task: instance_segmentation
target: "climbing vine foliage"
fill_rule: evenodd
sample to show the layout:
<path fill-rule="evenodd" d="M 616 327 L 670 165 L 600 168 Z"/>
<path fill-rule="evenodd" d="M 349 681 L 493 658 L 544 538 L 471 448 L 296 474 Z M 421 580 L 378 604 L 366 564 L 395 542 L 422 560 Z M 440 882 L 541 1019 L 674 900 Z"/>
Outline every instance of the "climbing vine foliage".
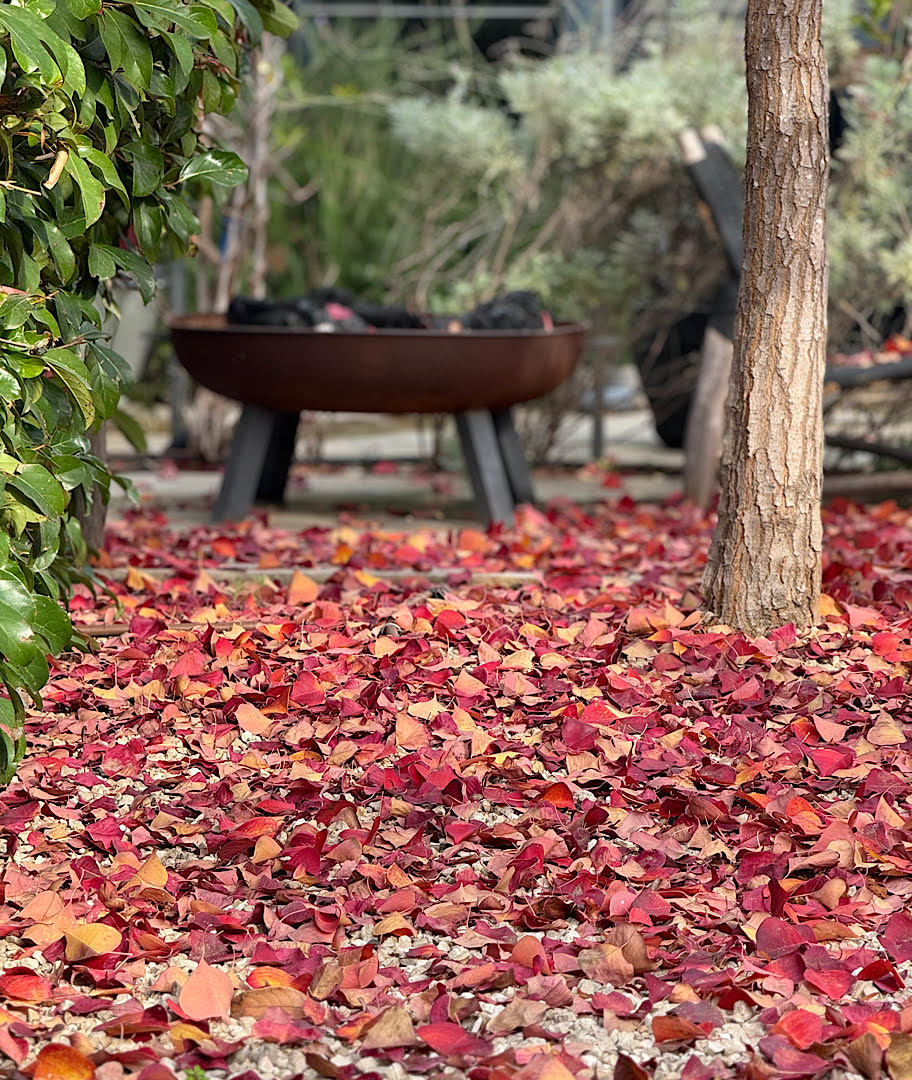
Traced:
<path fill-rule="evenodd" d="M 152 263 L 188 252 L 198 225 L 186 198 L 189 189 L 229 186 L 245 178 L 245 167 L 238 157 L 209 144 L 200 131 L 205 114 L 229 112 L 240 89 L 246 54 L 265 30 L 285 35 L 295 19 L 277 0 L 15 0 L 0 5 L 0 678 L 7 692 L 0 699 L 0 781 L 7 780 L 23 751 L 24 697 L 37 701 L 48 676 L 48 658 L 70 643 L 71 625 L 61 605 L 69 586 L 82 575 L 87 550 L 74 510 L 80 499 L 107 498 L 111 477 L 89 450 L 89 434 L 117 411 L 120 390 L 127 373 L 123 362 L 107 345 L 102 319 L 110 281 L 118 271 L 133 279 L 147 301 L 155 290 Z"/>

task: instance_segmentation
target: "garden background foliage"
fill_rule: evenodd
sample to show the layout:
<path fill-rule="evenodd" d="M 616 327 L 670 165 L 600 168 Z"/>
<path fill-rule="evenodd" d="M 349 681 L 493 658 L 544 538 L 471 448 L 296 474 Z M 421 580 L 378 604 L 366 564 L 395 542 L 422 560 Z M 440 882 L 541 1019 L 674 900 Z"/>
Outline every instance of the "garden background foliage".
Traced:
<path fill-rule="evenodd" d="M 147 300 L 154 290 L 153 261 L 187 252 L 198 224 L 184 197 L 188 187 L 229 186 L 245 178 L 245 166 L 235 154 L 208 145 L 199 136 L 203 115 L 230 111 L 238 94 L 245 54 L 265 30 L 286 35 L 295 19 L 277 0 L 149 0 L 101 5 L 100 0 L 31 0 L 0 6 L 0 516 L 0 677 L 9 697 L 0 698 L 0 782 L 8 778 L 22 752 L 23 694 L 37 701 L 48 676 L 47 655 L 59 653 L 71 640 L 71 625 L 59 601 L 85 572 L 86 546 L 73 511 L 75 496 L 106 498 L 111 479 L 102 462 L 89 452 L 89 433 L 114 415 L 128 369 L 106 343 L 102 323 L 110 279 L 119 271 L 131 277 Z"/>

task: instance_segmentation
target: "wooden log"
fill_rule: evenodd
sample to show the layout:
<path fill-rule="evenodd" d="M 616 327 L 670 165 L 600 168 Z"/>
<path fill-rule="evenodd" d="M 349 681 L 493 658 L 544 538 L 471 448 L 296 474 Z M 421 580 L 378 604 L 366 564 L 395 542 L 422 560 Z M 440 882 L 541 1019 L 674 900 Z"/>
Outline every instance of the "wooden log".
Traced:
<path fill-rule="evenodd" d="M 724 435 L 724 407 L 728 390 L 733 352 L 732 341 L 710 324 L 704 339 L 699 374 L 693 401 L 688 416 L 685 440 L 684 494 L 686 498 L 702 508 L 708 505 L 716 488 Z"/>

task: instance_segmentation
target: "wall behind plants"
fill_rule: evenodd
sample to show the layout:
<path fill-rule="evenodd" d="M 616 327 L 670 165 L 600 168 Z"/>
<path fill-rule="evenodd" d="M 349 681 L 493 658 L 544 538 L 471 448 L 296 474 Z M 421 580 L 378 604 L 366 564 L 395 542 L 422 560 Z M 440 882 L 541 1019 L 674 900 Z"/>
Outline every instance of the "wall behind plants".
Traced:
<path fill-rule="evenodd" d="M 86 547 L 73 511 L 74 498 L 105 497 L 112 478 L 89 450 L 89 434 L 116 411 L 127 372 L 103 336 L 101 310 L 113 276 L 119 271 L 133 278 L 146 300 L 154 293 L 153 261 L 187 252 L 198 224 L 186 201 L 185 187 L 226 186 L 243 179 L 246 169 L 238 157 L 201 141 L 199 127 L 203 113 L 230 111 L 238 92 L 246 52 L 265 28 L 286 34 L 295 21 L 276 0 L 201 0 L 193 5 L 177 0 L 132 0 L 102 7 L 100 0 L 29 0 L 0 6 L 0 388 L 0 678 L 7 695 L 0 698 L 0 782 L 8 778 L 22 750 L 23 694 L 37 700 L 48 675 L 47 655 L 59 653 L 71 640 L 71 625 L 60 604 L 73 582 L 85 576 Z"/>

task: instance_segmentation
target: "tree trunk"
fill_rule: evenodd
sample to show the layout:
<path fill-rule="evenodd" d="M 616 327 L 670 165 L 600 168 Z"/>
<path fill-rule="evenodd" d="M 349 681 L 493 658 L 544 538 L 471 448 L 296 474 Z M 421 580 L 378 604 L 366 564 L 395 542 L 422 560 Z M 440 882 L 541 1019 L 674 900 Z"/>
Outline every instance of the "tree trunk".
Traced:
<path fill-rule="evenodd" d="M 731 384 L 727 408 L 728 433 L 722 467 L 719 517 L 703 580 L 705 604 L 720 620 L 755 635 L 790 621 L 803 628 L 817 618 L 821 568 L 822 385 L 825 362 L 827 274 L 825 220 L 828 163 L 827 72 L 820 38 L 821 0 L 748 0 L 745 37 L 749 102 L 744 248 Z"/>

